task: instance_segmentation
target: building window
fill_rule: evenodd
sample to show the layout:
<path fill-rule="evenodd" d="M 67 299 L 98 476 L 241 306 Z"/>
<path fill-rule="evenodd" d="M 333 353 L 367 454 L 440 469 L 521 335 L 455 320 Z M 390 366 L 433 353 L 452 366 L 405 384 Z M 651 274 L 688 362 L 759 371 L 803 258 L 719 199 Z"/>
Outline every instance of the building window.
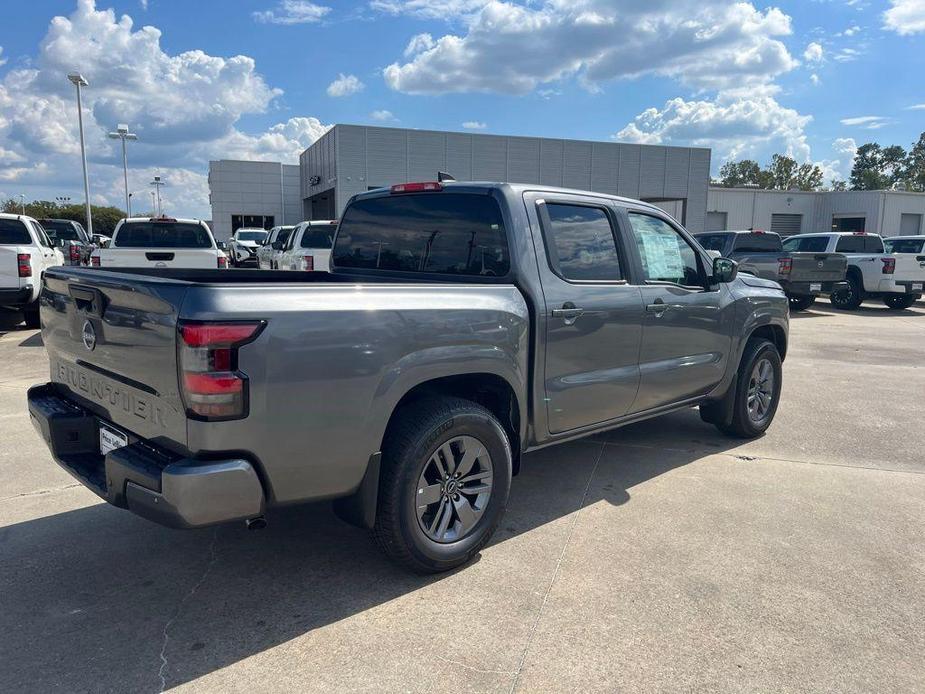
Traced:
<path fill-rule="evenodd" d="M 855 217 L 853 216 L 842 217 L 834 216 L 832 220 L 832 230 L 838 232 L 861 232 L 865 231 L 866 221 L 866 217 L 860 216 Z"/>
<path fill-rule="evenodd" d="M 240 228 L 262 228 L 268 230 L 275 226 L 275 216 L 271 215 L 231 215 L 231 227 L 232 234 Z"/>

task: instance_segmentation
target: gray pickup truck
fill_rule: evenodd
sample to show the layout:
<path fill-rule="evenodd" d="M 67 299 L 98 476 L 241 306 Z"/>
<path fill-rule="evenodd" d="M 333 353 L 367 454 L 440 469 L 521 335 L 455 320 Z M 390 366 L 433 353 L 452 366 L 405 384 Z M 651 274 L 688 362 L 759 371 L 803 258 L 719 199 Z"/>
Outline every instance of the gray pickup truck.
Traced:
<path fill-rule="evenodd" d="M 481 549 L 498 526 L 524 452 L 699 404 L 701 418 L 735 437 L 759 437 L 771 423 L 778 405 L 788 338 L 788 301 L 776 283 L 737 273 L 735 261 L 711 258 L 677 222 L 652 205 L 613 196 L 547 187 L 486 183 L 403 184 L 358 195 L 349 202 L 335 235 L 330 273 L 241 270 L 127 269 L 48 269 L 41 297 L 42 336 L 51 361 L 51 381 L 28 391 L 29 414 L 56 461 L 106 501 L 171 527 L 197 527 L 240 519 L 260 527 L 268 510 L 284 505 L 332 498 L 339 515 L 370 529 L 388 555 L 417 571 L 435 572 L 461 565 Z"/>
<path fill-rule="evenodd" d="M 723 257 L 731 258 L 739 264 L 739 271 L 776 281 L 782 286 L 790 301 L 791 310 L 799 311 L 809 308 L 820 294 L 830 294 L 847 289 L 846 274 L 848 265 L 847 258 L 840 253 L 786 251 L 779 233 L 758 230 L 707 232 L 694 235 L 705 249 L 718 252 Z"/>

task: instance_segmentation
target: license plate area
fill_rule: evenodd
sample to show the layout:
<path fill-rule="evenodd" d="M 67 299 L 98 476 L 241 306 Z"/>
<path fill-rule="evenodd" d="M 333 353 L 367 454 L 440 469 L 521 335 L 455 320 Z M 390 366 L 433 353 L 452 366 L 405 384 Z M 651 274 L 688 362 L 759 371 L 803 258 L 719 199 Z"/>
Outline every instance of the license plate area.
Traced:
<path fill-rule="evenodd" d="M 912 291 L 915 292 L 922 291 L 923 289 L 923 283 L 913 283 L 912 286 Z"/>
<path fill-rule="evenodd" d="M 810 286 L 810 291 L 821 291 L 822 287 L 822 283 L 811 283 Z"/>
<path fill-rule="evenodd" d="M 108 426 L 100 424 L 99 427 L 99 441 L 100 453 L 104 456 L 108 453 L 128 445 L 129 441 L 127 435 Z"/>

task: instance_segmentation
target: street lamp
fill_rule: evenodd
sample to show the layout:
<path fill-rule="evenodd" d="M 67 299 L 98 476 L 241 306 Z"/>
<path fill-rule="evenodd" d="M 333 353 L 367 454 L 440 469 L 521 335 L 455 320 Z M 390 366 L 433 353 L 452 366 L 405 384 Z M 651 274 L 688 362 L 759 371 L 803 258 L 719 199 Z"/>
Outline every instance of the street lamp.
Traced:
<path fill-rule="evenodd" d="M 56 196 L 55 198 L 56 202 L 60 205 L 69 205 L 71 201 L 71 196 Z"/>
<path fill-rule="evenodd" d="M 128 124 L 118 124 L 115 132 L 109 132 L 107 136 L 111 139 L 121 139 L 122 143 L 122 154 L 125 192 L 126 210 L 127 216 L 130 216 L 129 211 L 129 195 L 127 177 L 127 167 L 126 144 L 126 140 L 137 141 L 137 135 L 129 132 Z"/>
<path fill-rule="evenodd" d="M 153 216 L 157 217 L 155 198 L 155 192 L 152 190 L 150 193 L 152 201 L 152 212 Z"/>
<path fill-rule="evenodd" d="M 86 228 L 88 234 L 92 236 L 92 220 L 89 193 L 89 186 L 82 117 L 81 86 L 89 86 L 88 81 L 78 72 L 72 72 L 67 75 L 69 80 L 75 85 L 77 93 L 78 117 L 80 140 L 83 173 L 85 198 Z"/>
<path fill-rule="evenodd" d="M 150 185 L 154 186 L 156 197 L 156 216 L 160 216 L 161 212 L 160 187 L 166 185 L 162 180 L 159 175 L 155 175 L 153 180 Z"/>

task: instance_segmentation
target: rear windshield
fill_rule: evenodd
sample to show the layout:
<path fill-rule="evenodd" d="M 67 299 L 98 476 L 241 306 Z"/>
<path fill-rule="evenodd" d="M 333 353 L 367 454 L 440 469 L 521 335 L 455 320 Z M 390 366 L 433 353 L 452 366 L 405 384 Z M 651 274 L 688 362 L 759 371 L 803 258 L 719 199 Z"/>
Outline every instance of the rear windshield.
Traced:
<path fill-rule="evenodd" d="M 790 252 L 825 252 L 828 242 L 828 237 L 806 237 L 802 238 L 794 237 L 788 239 L 783 242 L 783 250 Z"/>
<path fill-rule="evenodd" d="M 42 220 L 41 224 L 48 234 L 58 239 L 73 241 L 85 241 L 72 223 L 66 221 Z"/>
<path fill-rule="evenodd" d="M 333 241 L 336 225 L 329 225 L 325 226 L 310 226 L 305 229 L 300 244 L 302 248 L 308 248 L 329 249 L 333 246 Z"/>
<path fill-rule="evenodd" d="M 918 254 L 923 252 L 923 246 L 925 246 L 925 239 L 898 239 L 894 240 L 888 239 L 884 239 L 885 250 L 889 253 L 913 253 Z"/>
<path fill-rule="evenodd" d="M 238 231 L 236 234 L 237 239 L 243 241 L 253 241 L 261 243 L 266 239 L 268 232 L 256 230 L 258 231 Z"/>
<path fill-rule="evenodd" d="M 509 255 L 500 208 L 494 199 L 486 195 L 440 192 L 408 195 L 397 195 L 359 200 L 348 207 L 341 221 L 333 252 L 335 266 L 349 268 L 370 268 L 409 272 L 477 276 L 506 276 L 510 267 Z"/>
<path fill-rule="evenodd" d="M 212 248 L 212 242 L 208 231 L 198 224 L 178 222 L 133 222 L 124 224 L 117 234 L 112 246 L 126 248 Z"/>
<path fill-rule="evenodd" d="M 706 250 L 710 250 L 719 252 L 723 252 L 728 236 L 727 234 L 699 234 L 694 236 L 699 244 Z"/>
<path fill-rule="evenodd" d="M 733 250 L 740 252 L 771 252 L 780 251 L 782 248 L 780 237 L 776 234 L 760 233 L 748 233 L 746 234 L 737 234 L 735 240 Z"/>
<path fill-rule="evenodd" d="M 859 234 L 857 235 L 845 235 L 840 237 L 835 250 L 842 253 L 883 253 L 883 245 L 882 241 L 879 237 L 868 235 Z"/>
<path fill-rule="evenodd" d="M 0 245 L 30 245 L 32 240 L 26 227 L 21 221 L 9 219 L 0 219 Z"/>

